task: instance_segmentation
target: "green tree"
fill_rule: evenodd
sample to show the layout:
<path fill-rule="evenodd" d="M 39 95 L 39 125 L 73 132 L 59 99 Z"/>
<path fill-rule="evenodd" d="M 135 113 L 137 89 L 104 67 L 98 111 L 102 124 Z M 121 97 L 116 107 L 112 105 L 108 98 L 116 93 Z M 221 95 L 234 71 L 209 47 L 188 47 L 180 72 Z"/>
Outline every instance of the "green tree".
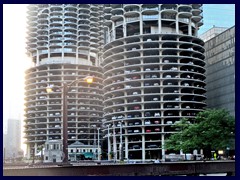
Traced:
<path fill-rule="evenodd" d="M 211 153 L 211 150 L 224 150 L 228 147 L 233 148 L 234 145 L 233 140 L 235 136 L 235 121 L 234 117 L 229 114 L 229 112 L 223 109 L 209 109 L 198 113 L 195 119 L 195 123 L 189 124 L 188 120 L 184 118 L 177 123 L 173 125 L 178 132 L 173 134 L 166 140 L 165 145 L 165 149 L 174 150 L 179 151 L 177 150 L 182 150 L 185 152 L 190 152 L 195 149 L 203 149 L 206 157 L 210 157 Z"/>

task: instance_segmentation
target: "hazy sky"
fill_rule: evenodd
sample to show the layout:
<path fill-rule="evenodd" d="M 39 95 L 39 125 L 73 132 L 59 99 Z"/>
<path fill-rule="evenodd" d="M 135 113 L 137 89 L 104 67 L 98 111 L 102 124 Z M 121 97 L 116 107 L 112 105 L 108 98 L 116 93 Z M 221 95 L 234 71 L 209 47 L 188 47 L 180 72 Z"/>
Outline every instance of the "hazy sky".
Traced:
<path fill-rule="evenodd" d="M 7 119 L 12 118 L 19 119 L 23 120 L 24 108 L 23 106 L 24 102 L 24 71 L 30 67 L 31 62 L 25 53 L 26 53 L 26 12 L 26 5 L 22 4 L 3 4 L 3 96 L 3 119 L 4 131 L 5 133 Z M 213 5 L 209 4 L 203 6 L 204 13 L 203 13 L 205 25 L 200 28 L 199 34 L 206 31 L 214 25 L 222 27 L 232 27 L 235 23 L 235 6 L 228 4 L 223 4 Z"/>
<path fill-rule="evenodd" d="M 9 118 L 14 118 L 23 119 L 23 106 L 24 100 L 23 102 L 24 86 L 24 70 L 28 67 L 29 61 L 26 55 L 25 45 L 26 39 L 26 5 L 18 5 L 10 4 L 12 5 L 4 4 L 3 7 L 3 92 L 4 96 L 3 98 L 4 102 L 3 109 L 4 128 L 6 125 L 6 120 Z"/>
<path fill-rule="evenodd" d="M 203 22 L 204 24 L 200 29 L 198 33 L 199 35 L 213 27 L 214 24 L 217 27 L 233 27 L 231 26 L 235 25 L 235 5 L 233 4 L 204 4 L 203 7 Z"/>

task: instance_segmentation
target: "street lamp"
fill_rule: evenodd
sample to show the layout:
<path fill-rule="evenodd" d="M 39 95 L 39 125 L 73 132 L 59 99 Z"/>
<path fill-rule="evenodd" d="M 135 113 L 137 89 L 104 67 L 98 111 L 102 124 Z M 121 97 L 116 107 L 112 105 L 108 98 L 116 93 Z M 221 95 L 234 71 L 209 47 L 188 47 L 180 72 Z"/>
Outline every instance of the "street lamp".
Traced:
<path fill-rule="evenodd" d="M 68 111 L 67 106 L 67 97 L 68 91 L 74 83 L 79 82 L 77 81 L 83 80 L 88 83 L 91 84 L 93 82 L 93 78 L 92 76 L 88 76 L 84 78 L 77 79 L 68 84 L 66 83 L 68 82 L 63 82 L 62 89 L 63 89 L 62 93 L 63 103 L 63 151 L 64 155 L 63 159 L 63 163 L 68 163 L 68 149 L 67 151 L 68 145 L 68 128 L 67 115 Z M 49 93 L 53 92 L 53 86 L 50 86 L 46 88 L 46 91 Z"/>

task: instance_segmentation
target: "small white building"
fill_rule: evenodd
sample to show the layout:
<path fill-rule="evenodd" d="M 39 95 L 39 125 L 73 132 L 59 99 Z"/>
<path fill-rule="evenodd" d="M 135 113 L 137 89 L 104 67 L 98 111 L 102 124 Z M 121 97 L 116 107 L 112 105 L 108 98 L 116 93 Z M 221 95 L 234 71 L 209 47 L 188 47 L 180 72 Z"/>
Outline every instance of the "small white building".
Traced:
<path fill-rule="evenodd" d="M 98 149 L 96 145 L 86 145 L 78 141 L 75 142 L 68 146 L 68 154 L 70 158 L 70 161 L 87 160 L 91 160 L 98 159 L 98 152 L 99 150 L 99 155 L 101 155 L 101 148 Z"/>
<path fill-rule="evenodd" d="M 62 140 L 50 140 L 45 142 L 44 158 L 44 162 L 62 162 L 63 158 L 62 144 Z"/>

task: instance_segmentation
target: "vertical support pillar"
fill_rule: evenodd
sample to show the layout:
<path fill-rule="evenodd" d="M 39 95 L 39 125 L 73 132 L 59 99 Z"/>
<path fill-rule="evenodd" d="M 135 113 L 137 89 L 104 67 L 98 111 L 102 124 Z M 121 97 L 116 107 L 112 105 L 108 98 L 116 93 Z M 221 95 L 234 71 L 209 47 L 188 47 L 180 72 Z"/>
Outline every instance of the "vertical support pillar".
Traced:
<path fill-rule="evenodd" d="M 114 158 L 114 162 L 116 162 L 117 158 L 117 152 L 116 139 L 115 129 L 115 125 L 113 123 L 113 150 Z"/>
<path fill-rule="evenodd" d="M 144 163 L 145 159 L 145 137 L 146 136 L 142 135 L 142 160 Z M 143 129 L 142 130 L 143 132 Z"/>
<path fill-rule="evenodd" d="M 139 32 L 141 36 L 143 33 L 143 20 L 142 13 L 140 13 L 140 18 L 139 16 L 140 20 L 139 22 L 140 22 L 139 26 L 140 28 L 140 32 Z"/>
<path fill-rule="evenodd" d="M 192 24 L 191 26 L 192 22 L 190 17 L 189 19 L 188 30 L 188 35 L 192 36 Z"/>
<path fill-rule="evenodd" d="M 165 142 L 164 133 L 162 133 L 161 138 L 162 154 L 162 159 L 166 160 L 165 159 L 164 156 L 165 158 L 165 148 L 164 145 L 165 147 L 164 143 L 165 144 L 164 140 Z"/>
<path fill-rule="evenodd" d="M 179 25 L 178 14 L 176 14 L 176 33 L 179 34 Z"/>
<path fill-rule="evenodd" d="M 110 158 L 111 154 L 110 156 L 111 148 L 110 135 L 109 126 L 111 125 L 108 125 L 108 160 L 111 160 L 111 156 Z"/>

